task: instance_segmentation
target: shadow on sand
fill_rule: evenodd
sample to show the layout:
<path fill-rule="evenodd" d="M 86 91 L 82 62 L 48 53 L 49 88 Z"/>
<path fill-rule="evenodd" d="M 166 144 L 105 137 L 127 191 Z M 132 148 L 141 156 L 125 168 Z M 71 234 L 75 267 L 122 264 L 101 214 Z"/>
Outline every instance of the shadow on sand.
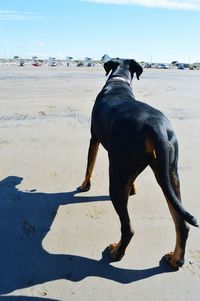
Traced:
<path fill-rule="evenodd" d="M 125 284 L 138 281 L 155 275 L 174 271 L 161 259 L 159 266 L 141 270 L 135 270 L 118 268 L 110 265 L 111 260 L 105 249 L 100 260 L 96 260 L 84 257 L 72 255 L 60 255 L 51 254 L 45 251 L 42 246 L 42 242 L 50 228 L 60 205 L 77 204 L 87 202 L 93 202 L 109 200 L 108 196 L 83 197 L 80 193 L 77 197 L 78 190 L 64 193 L 54 193 L 50 194 L 33 191 L 25 192 L 19 190 L 15 187 L 20 184 L 23 178 L 14 176 L 10 176 L 0 182 L 0 294 L 6 294 L 16 290 L 55 280 L 64 279 L 75 282 L 80 281 L 89 276 L 94 276 L 112 280 L 116 282 Z M 0 297 L 6 299 L 7 297 Z"/>

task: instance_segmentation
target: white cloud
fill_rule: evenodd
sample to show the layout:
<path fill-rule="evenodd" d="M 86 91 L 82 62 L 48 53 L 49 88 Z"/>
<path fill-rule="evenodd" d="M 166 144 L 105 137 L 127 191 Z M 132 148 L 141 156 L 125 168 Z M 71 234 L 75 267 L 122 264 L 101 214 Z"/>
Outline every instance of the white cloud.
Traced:
<path fill-rule="evenodd" d="M 136 5 L 148 7 L 159 8 L 177 9 L 188 10 L 200 10 L 200 0 L 82 0 L 80 1 L 87 2 L 97 3 L 110 4 L 116 4 L 127 5 L 125 4 L 132 5 Z"/>
<path fill-rule="evenodd" d="M 23 12 L 11 10 L 0 10 L 0 21 L 28 21 L 42 19 L 42 16 L 38 14 L 31 12 Z"/>
<path fill-rule="evenodd" d="M 35 44 L 36 46 L 41 47 L 45 46 L 45 42 L 43 41 L 36 41 Z"/>

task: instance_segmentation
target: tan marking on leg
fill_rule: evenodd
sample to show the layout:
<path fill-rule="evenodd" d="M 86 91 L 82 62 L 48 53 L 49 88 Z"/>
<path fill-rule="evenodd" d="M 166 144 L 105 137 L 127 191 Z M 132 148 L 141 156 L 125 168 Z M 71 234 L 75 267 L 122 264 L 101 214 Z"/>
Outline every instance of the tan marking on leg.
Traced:
<path fill-rule="evenodd" d="M 131 186 L 129 195 L 132 196 L 130 195 L 135 195 L 137 192 L 137 187 L 135 181 Z"/>
<path fill-rule="evenodd" d="M 114 243 L 109 246 L 109 252 L 111 257 L 116 260 L 120 260 L 124 254 L 120 254 L 119 249 L 121 245 L 121 241 L 117 242 L 119 243 Z"/>
<path fill-rule="evenodd" d="M 147 153 L 152 154 L 153 158 L 155 159 L 157 158 L 155 150 L 152 139 L 150 134 L 147 134 L 146 141 L 146 149 Z"/>
<path fill-rule="evenodd" d="M 187 235 L 189 230 L 189 226 L 187 225 L 185 221 L 183 221 L 169 202 L 167 199 L 168 206 L 174 222 L 176 231 L 176 242 L 174 251 L 167 254 L 166 257 L 166 258 L 170 265 L 174 267 L 178 267 L 181 263 L 183 260 L 182 265 L 184 262 L 185 244 L 187 239 Z M 182 224 L 182 229 L 181 226 L 181 222 Z M 183 227 L 184 224 L 184 229 Z"/>
<path fill-rule="evenodd" d="M 81 191 L 88 191 L 90 189 L 91 183 L 91 178 L 93 171 L 97 155 L 99 146 L 99 142 L 97 141 L 93 142 L 91 138 L 90 143 L 90 144 L 88 152 L 88 158 L 86 172 L 85 179 L 80 188 Z"/>

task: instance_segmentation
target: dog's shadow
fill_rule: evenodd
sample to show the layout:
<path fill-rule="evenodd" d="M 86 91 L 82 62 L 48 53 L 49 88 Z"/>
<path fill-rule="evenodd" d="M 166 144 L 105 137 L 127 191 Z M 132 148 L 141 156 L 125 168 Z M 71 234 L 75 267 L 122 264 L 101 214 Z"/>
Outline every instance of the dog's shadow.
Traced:
<path fill-rule="evenodd" d="M 143 270 L 138 270 L 124 269 L 115 267 L 110 264 L 110 258 L 106 250 L 103 251 L 101 260 L 96 260 L 84 257 L 72 255 L 57 255 L 48 253 L 42 246 L 42 242 L 44 238 L 49 230 L 57 212 L 59 205 L 76 204 L 87 202 L 93 202 L 109 200 L 108 196 L 91 197 L 77 196 L 78 190 L 64 193 L 54 193 L 50 194 L 33 191 L 21 191 L 16 188 L 24 178 L 14 176 L 10 176 L 0 182 L 0 294 L 5 294 L 18 289 L 24 288 L 54 280 L 65 279 L 71 281 L 80 281 L 89 276 L 94 276 L 112 280 L 124 284 L 129 283 L 150 277 L 154 275 L 173 271 L 161 260 L 159 266 Z"/>

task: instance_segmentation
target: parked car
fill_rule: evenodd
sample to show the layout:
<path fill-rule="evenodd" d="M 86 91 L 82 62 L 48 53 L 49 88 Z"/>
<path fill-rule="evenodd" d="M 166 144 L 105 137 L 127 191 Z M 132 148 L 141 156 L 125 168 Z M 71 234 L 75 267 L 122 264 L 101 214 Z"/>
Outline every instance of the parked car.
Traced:
<path fill-rule="evenodd" d="M 169 66 L 166 64 L 159 64 L 159 69 L 169 69 Z"/>
<path fill-rule="evenodd" d="M 85 65 L 81 62 L 79 62 L 78 64 L 77 62 L 77 67 L 83 67 Z"/>

